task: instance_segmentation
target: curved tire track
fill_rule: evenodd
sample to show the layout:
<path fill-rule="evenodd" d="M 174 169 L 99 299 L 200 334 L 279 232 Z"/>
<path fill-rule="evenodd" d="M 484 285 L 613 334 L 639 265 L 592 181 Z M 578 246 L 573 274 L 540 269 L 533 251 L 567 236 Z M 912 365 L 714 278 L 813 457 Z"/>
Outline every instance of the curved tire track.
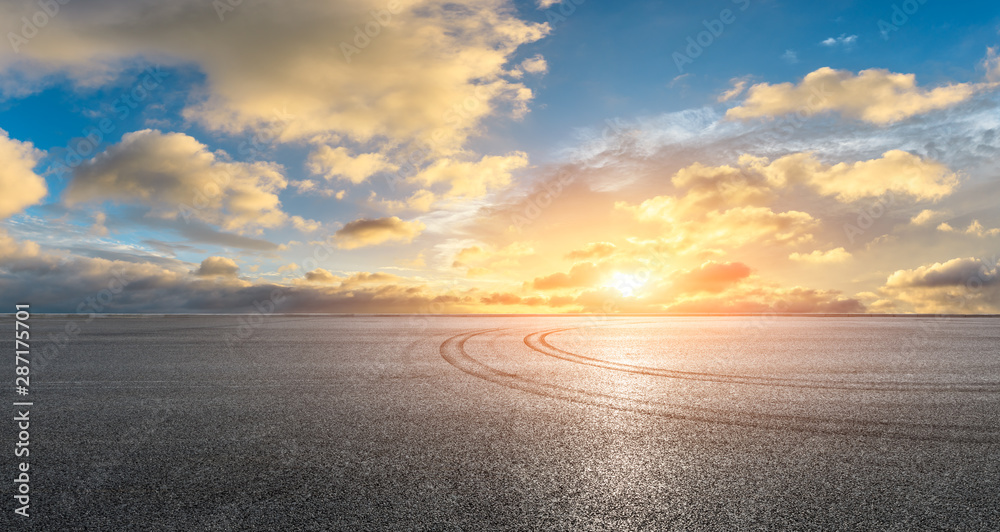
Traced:
<path fill-rule="evenodd" d="M 959 443 L 1000 443 L 1000 436 L 994 428 L 977 426 L 947 425 L 848 419 L 828 419 L 816 417 L 773 414 L 752 414 L 744 412 L 655 402 L 617 395 L 589 391 L 536 381 L 491 367 L 476 360 L 465 350 L 465 344 L 469 339 L 482 334 L 506 330 L 494 328 L 462 333 L 449 338 L 440 345 L 440 354 L 449 363 L 465 373 L 492 383 L 540 396 L 615 410 L 678 420 L 791 432 L 800 432 L 847 436 L 875 437 L 922 441 L 935 441 Z"/>
<path fill-rule="evenodd" d="M 546 340 L 550 334 L 578 329 L 574 327 L 556 329 L 532 333 L 524 337 L 523 343 L 533 350 L 547 356 L 567 361 L 611 370 L 650 376 L 702 381 L 765 386 L 820 389 L 899 392 L 904 391 L 933 392 L 1000 392 L 1000 383 L 991 382 L 979 383 L 962 383 L 851 381 L 832 381 L 724 374 L 675 370 L 614 362 L 585 356 L 570 352 L 554 346 Z"/>

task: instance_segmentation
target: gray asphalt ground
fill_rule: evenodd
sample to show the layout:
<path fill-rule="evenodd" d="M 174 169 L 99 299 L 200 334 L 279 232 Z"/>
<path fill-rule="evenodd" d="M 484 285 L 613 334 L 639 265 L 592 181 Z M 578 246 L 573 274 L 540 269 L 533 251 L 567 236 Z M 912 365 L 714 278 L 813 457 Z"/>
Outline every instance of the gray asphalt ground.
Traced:
<path fill-rule="evenodd" d="M 81 331 L 31 371 L 31 518 L 14 517 L 15 429 L 11 414 L 3 425 L 4 530 L 999 530 L 1000 522 L 1000 319 L 804 318 L 332 317 L 269 315 L 255 327 L 242 327 L 236 316 L 158 317 L 31 317 L 33 349 L 37 354 L 71 320 Z M 8 365 L 7 412 L 14 414 L 13 363 Z M 12 320 L 4 319 L 0 334 L 13 337 Z"/>

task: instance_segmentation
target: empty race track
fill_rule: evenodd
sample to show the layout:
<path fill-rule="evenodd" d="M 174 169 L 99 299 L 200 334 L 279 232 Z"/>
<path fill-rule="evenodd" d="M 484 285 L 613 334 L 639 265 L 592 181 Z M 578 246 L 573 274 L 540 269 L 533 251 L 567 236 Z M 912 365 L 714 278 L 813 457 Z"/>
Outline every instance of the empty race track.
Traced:
<path fill-rule="evenodd" d="M 990 530 L 1000 519 L 1000 330 L 995 319 L 844 318 L 520 317 L 346 317 L 273 315 L 248 328 L 236 316 L 108 317 L 86 322 L 72 317 L 34 317 L 32 337 L 46 338 L 76 319 L 81 330 L 32 376 L 32 486 L 35 529 L 174 530 L 288 529 L 295 530 L 381 529 L 728 530 L 785 529 L 862 530 Z M 5 452 L 4 471 L 12 472 L 13 456 Z"/>

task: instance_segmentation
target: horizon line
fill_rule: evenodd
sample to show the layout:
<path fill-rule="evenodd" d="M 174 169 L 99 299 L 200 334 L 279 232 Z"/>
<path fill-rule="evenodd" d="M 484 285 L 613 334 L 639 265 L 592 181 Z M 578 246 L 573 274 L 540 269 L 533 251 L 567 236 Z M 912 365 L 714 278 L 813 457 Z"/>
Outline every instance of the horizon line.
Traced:
<path fill-rule="evenodd" d="M 188 312 L 179 313 L 161 312 L 119 313 L 30 312 L 34 315 L 57 317 L 87 316 L 91 319 L 101 317 L 187 317 L 268 315 L 290 317 L 408 317 L 412 316 L 437 317 L 591 317 L 595 316 L 612 317 L 816 317 L 851 318 L 1000 318 L 1000 314 L 907 313 L 800 313 L 778 312 L 744 313 L 494 313 L 332 313 L 320 312 L 316 313 L 302 312 L 248 312 L 238 313 L 228 312 L 216 313 L 208 312 L 204 313 Z M 16 313 L 0 313 L 4 316 L 15 316 Z"/>

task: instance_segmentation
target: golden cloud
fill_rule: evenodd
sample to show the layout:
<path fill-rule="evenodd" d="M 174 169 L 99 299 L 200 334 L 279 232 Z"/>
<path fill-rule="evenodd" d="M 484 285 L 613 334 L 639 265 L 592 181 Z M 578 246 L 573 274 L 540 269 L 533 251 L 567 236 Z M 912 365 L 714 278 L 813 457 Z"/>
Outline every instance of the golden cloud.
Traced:
<path fill-rule="evenodd" d="M 940 211 L 928 209 L 924 209 L 919 213 L 911 218 L 910 223 L 919 226 L 926 225 L 949 214 L 945 211 Z"/>
<path fill-rule="evenodd" d="M 613 243 L 607 242 L 594 242 L 588 244 L 581 249 L 574 250 L 567 254 L 566 258 L 574 260 L 597 258 L 605 258 L 615 253 L 616 247 Z"/>
<path fill-rule="evenodd" d="M 577 263 L 571 268 L 569 273 L 558 272 L 547 276 L 535 278 L 532 284 L 533 288 L 539 290 L 553 290 L 567 288 L 592 287 L 597 285 L 601 279 L 604 273 L 602 268 L 590 262 Z"/>
<path fill-rule="evenodd" d="M 279 166 L 272 163 L 237 163 L 221 160 L 218 154 L 188 135 L 147 129 L 123 135 L 121 142 L 76 168 L 63 197 L 67 205 L 107 201 L 132 202 L 149 206 L 153 215 L 165 218 L 192 217 L 219 225 L 224 229 L 242 231 L 255 228 L 280 226 L 288 221 L 288 215 L 282 211 L 278 193 L 288 185 Z"/>
<path fill-rule="evenodd" d="M 827 251 L 815 250 L 808 254 L 804 254 L 796 252 L 789 255 L 789 259 L 795 261 L 813 263 L 833 263 L 844 262 L 852 257 L 851 253 L 846 251 L 843 247 L 838 247 Z"/>
<path fill-rule="evenodd" d="M 514 7 L 505 0 L 418 0 L 388 3 L 383 0 L 265 0 L 226 5 L 216 13 L 204 1 L 184 0 L 149 4 L 120 0 L 105 0 L 63 10 L 46 24 L 44 39 L 37 39 L 16 51 L 7 46 L 0 51 L 0 70 L 17 72 L 35 80 L 52 73 L 66 73 L 80 84 L 107 84 L 138 55 L 170 65 L 195 65 L 205 74 L 206 98 L 187 107 L 184 116 L 214 130 L 230 132 L 261 131 L 281 142 L 340 136 L 362 143 L 384 138 L 394 145 L 418 142 L 441 154 L 457 152 L 485 118 L 501 113 L 522 114 L 532 92 L 512 77 L 506 65 L 519 46 L 538 40 L 550 30 L 547 25 L 520 21 Z M 21 20 L 23 6 L 7 2 L 0 6 L 0 19 Z"/>
<path fill-rule="evenodd" d="M 4 161 L 0 169 L 0 189 L 3 193 L 0 197 L 0 218 L 6 218 L 21 211 L 27 207 L 38 203 L 47 193 L 47 187 L 44 179 L 32 171 L 44 154 L 28 142 L 22 142 L 15 139 L 11 139 L 5 130 L 0 129 L 0 161 Z"/>
<path fill-rule="evenodd" d="M 322 146 L 313 151 L 308 160 L 308 168 L 313 174 L 321 175 L 327 179 L 341 178 L 356 184 L 360 184 L 373 175 L 382 171 L 394 171 L 399 167 L 387 161 L 385 156 L 379 153 L 369 153 L 352 156 L 346 148 L 339 147 Z"/>
<path fill-rule="evenodd" d="M 232 259 L 226 257 L 216 256 L 212 256 L 203 260 L 198 269 L 193 272 L 195 276 L 208 277 L 214 276 L 231 277 L 235 277 L 238 275 L 239 267 Z"/>
<path fill-rule="evenodd" d="M 484 156 L 479 162 L 459 161 L 447 158 L 440 159 L 415 175 L 411 180 L 426 186 L 438 184 L 446 184 L 450 187 L 445 196 L 480 197 L 489 191 L 507 186 L 511 181 L 512 171 L 528 166 L 528 156 L 522 152 L 513 152 L 503 156 Z"/>
<path fill-rule="evenodd" d="M 953 259 L 942 263 L 934 263 L 907 270 L 899 270 L 890 275 L 878 293 L 887 299 L 900 301 L 910 304 L 917 313 L 1000 313 L 1000 261 L 995 257 L 979 259 L 971 257 Z"/>
<path fill-rule="evenodd" d="M 809 116 L 827 112 L 838 112 L 845 116 L 879 124 L 895 122 L 915 115 L 949 107 L 968 99 L 983 86 L 969 83 L 952 84 L 927 90 L 917 86 L 915 74 L 896 74 L 883 69 L 865 69 L 856 75 L 851 72 L 824 67 L 808 74 L 797 84 L 787 83 L 773 84 L 763 83 L 752 86 L 742 104 L 727 111 L 726 117 L 732 119 L 747 119 L 761 117 L 773 117 L 793 113 Z"/>
<path fill-rule="evenodd" d="M 424 224 L 418 221 L 406 221 L 394 216 L 374 219 L 359 219 L 348 223 L 334 234 L 340 249 L 354 249 L 362 247 L 377 245 L 389 242 L 411 242 L 425 228 Z"/>

